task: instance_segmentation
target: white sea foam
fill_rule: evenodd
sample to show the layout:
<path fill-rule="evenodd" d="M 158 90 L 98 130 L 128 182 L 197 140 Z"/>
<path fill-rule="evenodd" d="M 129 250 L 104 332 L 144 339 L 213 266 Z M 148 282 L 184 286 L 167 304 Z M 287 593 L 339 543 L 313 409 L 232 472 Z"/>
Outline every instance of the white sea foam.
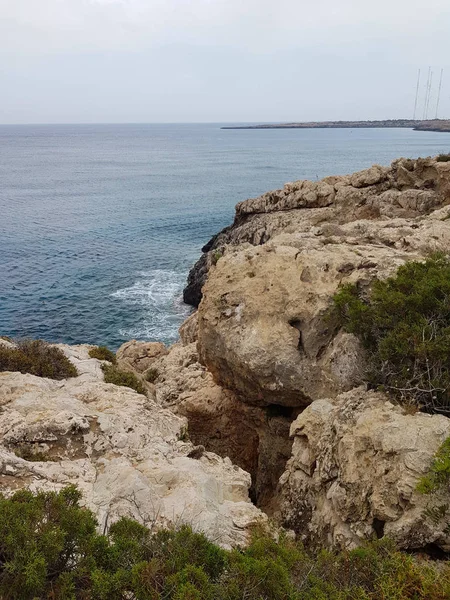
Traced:
<path fill-rule="evenodd" d="M 130 338 L 160 340 L 167 343 L 175 341 L 178 336 L 178 328 L 191 311 L 190 307 L 184 304 L 182 300 L 182 290 L 186 280 L 186 273 L 159 269 L 157 270 L 139 272 L 137 281 L 130 287 L 118 290 L 111 295 L 125 303 L 142 307 L 141 316 L 133 328 L 119 330 L 120 335 Z"/>

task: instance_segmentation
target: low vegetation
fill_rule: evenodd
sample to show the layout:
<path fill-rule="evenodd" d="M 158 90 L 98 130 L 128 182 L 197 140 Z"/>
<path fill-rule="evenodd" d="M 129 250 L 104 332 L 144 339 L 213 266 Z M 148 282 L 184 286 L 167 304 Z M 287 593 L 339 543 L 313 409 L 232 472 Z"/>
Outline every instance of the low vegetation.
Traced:
<path fill-rule="evenodd" d="M 146 371 L 145 376 L 146 380 L 151 383 L 154 383 L 158 377 L 159 374 L 157 369 L 155 368 L 150 368 Z"/>
<path fill-rule="evenodd" d="M 436 160 L 439 162 L 449 162 L 450 160 L 450 153 L 446 154 L 441 154 L 437 156 Z"/>
<path fill-rule="evenodd" d="M 115 353 L 110 350 L 105 346 L 97 346 L 89 350 L 89 356 L 96 359 L 101 360 L 109 361 L 113 364 L 116 364 L 116 357 Z"/>
<path fill-rule="evenodd" d="M 115 365 L 111 365 L 103 364 L 102 368 L 104 375 L 104 379 L 106 383 L 111 383 L 120 386 L 124 386 L 133 389 L 137 392 L 141 394 L 145 394 L 145 389 L 143 383 L 132 373 L 120 370 Z"/>
<path fill-rule="evenodd" d="M 76 368 L 69 360 L 60 349 L 50 345 L 41 340 L 21 340 L 13 348 L 0 343 L 0 371 L 18 371 L 22 373 L 29 373 L 38 376 L 59 380 L 78 375 Z"/>
<path fill-rule="evenodd" d="M 375 386 L 381 386 L 405 404 L 413 404 L 426 411 L 450 414 L 450 259 L 442 255 L 435 255 L 424 262 L 410 262 L 399 268 L 396 275 L 384 281 L 375 281 L 368 296 L 364 298 L 356 285 L 344 285 L 334 297 L 334 311 L 340 325 L 361 339 L 368 352 L 370 367 L 368 379 Z"/>
<path fill-rule="evenodd" d="M 284 537 L 277 542 L 256 530 L 248 549 L 223 550 L 187 526 L 155 533 L 134 521 L 124 518 L 112 525 L 104 535 L 98 534 L 95 516 L 80 505 L 81 494 L 72 486 L 58 492 L 41 492 L 34 495 L 28 490 L 17 491 L 10 499 L 0 496 L 0 597 L 5 600 L 49 599 L 54 600 L 218 600 L 443 600 L 450 597 L 450 569 L 447 563 L 435 565 L 396 551 L 390 541 L 380 540 L 358 549 L 337 554 L 322 552 L 314 557 L 305 552 L 301 545 Z"/>
<path fill-rule="evenodd" d="M 437 451 L 435 455 L 428 474 L 422 477 L 418 485 L 418 489 L 421 493 L 429 495 L 430 499 L 428 506 L 425 512 L 425 516 L 436 526 L 440 524 L 447 535 L 450 535 L 450 524 L 449 507 L 448 503 L 442 500 L 450 498 L 450 436 L 444 442 Z"/>

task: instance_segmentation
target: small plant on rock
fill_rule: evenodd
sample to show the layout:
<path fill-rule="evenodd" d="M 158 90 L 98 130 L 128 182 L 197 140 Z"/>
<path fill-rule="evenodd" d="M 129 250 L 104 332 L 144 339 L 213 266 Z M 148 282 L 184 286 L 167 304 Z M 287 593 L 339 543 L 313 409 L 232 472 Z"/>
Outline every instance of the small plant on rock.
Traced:
<path fill-rule="evenodd" d="M 104 379 L 106 383 L 111 383 L 120 386 L 124 386 L 133 389 L 137 392 L 141 394 L 145 394 L 145 390 L 144 386 L 141 381 L 137 378 L 135 374 L 118 369 L 115 365 L 111 365 L 103 364 L 102 368 L 104 375 Z"/>
<path fill-rule="evenodd" d="M 105 346 L 97 346 L 90 349 L 89 352 L 89 356 L 96 359 L 101 360 L 109 361 L 113 364 L 116 364 L 116 357 L 115 353 L 110 350 Z"/>
<path fill-rule="evenodd" d="M 145 374 L 145 378 L 148 382 L 153 383 L 155 382 L 158 377 L 159 374 L 157 369 L 155 368 L 149 368 L 146 372 Z"/>
<path fill-rule="evenodd" d="M 450 160 L 450 153 L 446 154 L 441 154 L 437 156 L 436 160 L 439 162 L 449 162 Z"/>
<path fill-rule="evenodd" d="M 417 488 L 420 493 L 430 496 L 430 501 L 424 515 L 428 519 L 436 526 L 441 523 L 446 534 L 450 536 L 449 504 L 446 502 L 442 503 L 438 498 L 446 497 L 450 497 L 450 437 L 448 437 L 439 448 L 434 457 L 428 473 L 420 479 Z M 439 492 L 445 492 L 440 495 Z"/>
<path fill-rule="evenodd" d="M 376 386 L 381 386 L 388 392 L 393 394 L 404 404 L 415 404 L 425 411 L 450 414 L 450 259 L 443 255 L 435 255 L 423 262 L 410 262 L 399 268 L 396 275 L 383 281 L 375 281 L 367 297 L 363 297 L 356 285 L 344 285 L 334 297 L 334 313 L 346 330 L 358 336 L 368 351 L 370 363 L 369 381 Z"/>

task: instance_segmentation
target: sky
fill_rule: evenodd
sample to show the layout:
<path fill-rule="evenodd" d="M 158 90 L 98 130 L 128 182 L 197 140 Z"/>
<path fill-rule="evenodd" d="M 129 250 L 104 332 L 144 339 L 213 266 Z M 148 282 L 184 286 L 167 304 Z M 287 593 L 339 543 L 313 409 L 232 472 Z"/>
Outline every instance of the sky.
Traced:
<path fill-rule="evenodd" d="M 434 118 L 440 72 L 444 68 L 439 117 L 450 117 L 450 0 L 369 0 L 0 0 L 0 123 L 228 122 L 233 123 L 350 119 L 413 118 L 418 68 L 421 76 L 417 116 L 422 118 L 428 67 L 433 69 L 429 116 Z"/>

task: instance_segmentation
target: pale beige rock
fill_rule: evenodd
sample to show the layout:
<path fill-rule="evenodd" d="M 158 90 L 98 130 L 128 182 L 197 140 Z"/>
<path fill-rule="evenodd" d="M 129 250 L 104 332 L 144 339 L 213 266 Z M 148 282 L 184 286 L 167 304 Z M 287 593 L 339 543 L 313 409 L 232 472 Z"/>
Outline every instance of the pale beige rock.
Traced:
<path fill-rule="evenodd" d="M 196 459 L 187 457 L 194 445 L 183 440 L 187 420 L 158 406 L 154 401 L 127 388 L 87 379 L 85 375 L 63 381 L 55 381 L 17 373 L 0 373 L 0 437 L 0 489 L 4 494 L 25 486 L 32 490 L 56 490 L 68 484 L 76 484 L 83 493 L 83 501 L 99 518 L 100 530 L 124 514 L 152 526 L 159 527 L 187 522 L 224 546 L 246 543 L 249 526 L 257 520 L 264 521 L 265 516 L 249 502 L 250 476 L 228 460 L 206 451 Z M 24 459 L 43 452 L 49 460 L 43 462 Z"/>
<path fill-rule="evenodd" d="M 196 311 L 186 319 L 179 329 L 180 338 L 183 344 L 186 345 L 196 342 L 198 338 L 198 315 Z"/>
<path fill-rule="evenodd" d="M 395 406 L 382 394 L 357 388 L 330 400 L 317 400 L 301 413 L 291 426 L 291 434 L 294 439 L 291 458 L 280 481 L 280 492 L 282 496 L 282 510 L 285 524 L 294 529 L 310 543 L 332 547 L 352 547 L 376 534 L 390 536 L 402 549 L 422 548 L 431 542 L 448 551 L 450 547 L 450 536 L 444 533 L 442 524 L 434 525 L 423 515 L 430 498 L 415 491 L 418 481 L 428 470 L 434 454 L 440 445 L 450 434 L 450 419 L 439 415 L 406 414 L 402 408 Z"/>
<path fill-rule="evenodd" d="M 355 283 L 367 289 L 374 279 L 388 277 L 407 260 L 419 260 L 436 251 L 447 251 L 450 246 L 450 168 L 434 159 L 400 160 L 388 168 L 376 166 L 348 177 L 327 178 L 320 182 L 296 182 L 288 184 L 281 190 L 238 204 L 235 224 L 217 237 L 224 242 L 221 258 L 210 268 L 198 314 L 198 347 L 201 360 L 213 375 L 216 382 L 238 394 L 243 402 L 259 405 L 305 406 L 315 399 L 334 396 L 359 384 L 364 376 L 364 355 L 356 339 L 338 333 L 328 318 L 333 296 L 341 284 Z M 333 198 L 332 206 L 320 207 L 318 198 Z"/>
<path fill-rule="evenodd" d="M 321 237 L 313 233 L 308 236 L 293 234 L 280 235 L 262 247 L 241 247 L 229 250 L 211 271 L 204 289 L 204 296 L 198 312 L 199 324 L 198 346 L 201 359 L 219 384 L 236 392 L 243 402 L 264 406 L 272 404 L 299 407 L 324 396 L 334 396 L 353 387 L 360 382 L 364 372 L 364 353 L 358 341 L 352 336 L 339 334 L 329 317 L 332 296 L 341 284 L 358 282 L 368 285 L 373 277 L 389 275 L 408 258 L 404 251 L 370 244 L 324 244 Z"/>
<path fill-rule="evenodd" d="M 91 381 L 104 380 L 103 372 L 101 368 L 102 363 L 106 363 L 108 361 L 102 361 L 90 357 L 88 352 L 96 346 L 84 344 L 76 345 L 52 344 L 63 352 L 76 368 L 79 375 L 86 381 Z"/>
<path fill-rule="evenodd" d="M 116 354 L 117 364 L 120 369 L 133 372 L 141 376 L 146 370 L 150 368 L 156 359 L 167 352 L 166 346 L 160 342 L 147 342 L 132 340 L 123 344 L 118 350 Z"/>
<path fill-rule="evenodd" d="M 184 295 L 187 302 L 198 306 L 201 298 L 201 290 L 206 281 L 208 270 L 216 263 L 212 258 L 217 251 L 225 255 L 228 251 L 228 246 L 236 246 L 248 243 L 255 245 L 265 244 L 280 234 L 293 233 L 306 236 L 319 226 L 315 234 L 320 236 L 320 225 L 344 224 L 362 220 L 381 221 L 397 218 L 412 219 L 423 216 L 450 203 L 450 163 L 440 162 L 433 158 L 420 158 L 416 160 L 400 159 L 393 162 L 390 167 L 381 167 L 377 165 L 350 176 L 329 176 L 318 182 L 298 181 L 286 184 L 281 190 L 275 190 L 238 204 L 234 223 L 215 236 L 205 247 L 205 252 L 190 272 Z"/>
<path fill-rule="evenodd" d="M 263 509 L 272 513 L 276 507 L 274 495 L 278 480 L 291 453 L 291 442 L 289 438 L 289 428 L 292 418 L 242 403 L 234 393 L 217 385 L 205 367 L 198 362 L 198 356 L 195 343 L 184 345 L 179 343 L 171 347 L 167 355 L 163 356 L 154 363 L 154 367 L 158 374 L 155 384 L 156 402 L 187 418 L 189 423 L 189 437 L 195 443 L 222 456 L 228 456 L 231 461 L 252 474 L 252 496 Z"/>

